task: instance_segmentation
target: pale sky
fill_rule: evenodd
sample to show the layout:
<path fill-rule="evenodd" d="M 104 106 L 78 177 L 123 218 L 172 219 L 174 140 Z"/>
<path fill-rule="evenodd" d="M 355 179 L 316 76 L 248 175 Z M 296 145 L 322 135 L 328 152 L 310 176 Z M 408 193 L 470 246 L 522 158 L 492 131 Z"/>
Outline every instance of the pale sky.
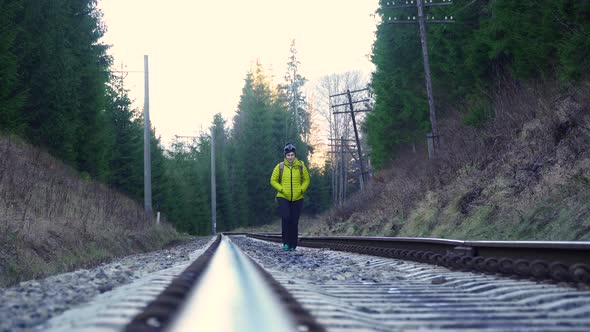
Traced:
<path fill-rule="evenodd" d="M 291 41 L 295 38 L 301 74 L 311 81 L 324 75 L 358 69 L 368 73 L 374 68 L 369 58 L 377 22 L 373 16 L 379 0 L 309 0 L 285 1 L 281 0 L 219 1 L 181 0 L 158 1 L 152 0 L 99 0 L 99 7 L 104 13 L 103 21 L 109 29 L 102 41 L 112 46 L 109 52 L 113 56 L 117 70 L 123 62 L 128 71 L 143 71 L 144 54 L 149 55 L 150 118 L 158 133 L 167 143 L 176 135 L 196 135 L 201 128 L 206 130 L 212 122 L 214 114 L 221 113 L 230 125 L 237 106 L 246 75 L 251 63 L 258 59 L 267 70 L 272 69 L 275 83 L 281 83 L 285 74 Z M 136 107 L 141 110 L 144 102 L 143 73 L 129 73 L 126 83 Z"/>

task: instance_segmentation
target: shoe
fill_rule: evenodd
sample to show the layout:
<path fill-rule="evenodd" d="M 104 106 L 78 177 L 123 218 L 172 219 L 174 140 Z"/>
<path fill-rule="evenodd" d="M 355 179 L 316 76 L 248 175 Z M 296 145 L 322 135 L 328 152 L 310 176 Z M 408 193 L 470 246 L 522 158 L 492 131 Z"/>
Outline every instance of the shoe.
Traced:
<path fill-rule="evenodd" d="M 287 250 L 292 251 L 296 251 L 296 248 L 290 248 Z"/>
<path fill-rule="evenodd" d="M 288 245 L 287 244 L 283 244 L 283 248 L 282 246 L 283 251 L 289 251 L 290 249 Z"/>

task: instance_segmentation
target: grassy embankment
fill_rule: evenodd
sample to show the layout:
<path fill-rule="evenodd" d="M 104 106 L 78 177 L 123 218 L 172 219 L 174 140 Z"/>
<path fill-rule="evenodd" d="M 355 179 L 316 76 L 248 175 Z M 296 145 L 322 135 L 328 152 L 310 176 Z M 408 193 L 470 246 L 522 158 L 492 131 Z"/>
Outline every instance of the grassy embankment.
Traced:
<path fill-rule="evenodd" d="M 157 225 L 144 214 L 142 206 L 132 199 L 101 184 L 81 179 L 78 173 L 47 154 L 15 138 L 0 136 L 0 226 L 0 288 L 23 280 L 32 279 L 96 264 L 118 256 L 158 249 L 179 241 L 186 240 L 186 236 L 179 234 L 168 224 Z"/>
<path fill-rule="evenodd" d="M 590 83 L 586 82 L 574 88 L 558 89 L 547 84 L 523 86 L 508 84 L 494 99 L 494 118 L 481 128 L 475 129 L 462 125 L 458 115 L 443 115 L 440 125 L 445 150 L 434 164 L 425 159 L 427 153 L 421 149 L 415 154 L 410 151 L 402 152 L 389 168 L 375 175 L 370 189 L 351 198 L 344 207 L 335 209 L 317 219 L 313 226 L 304 230 L 303 234 L 318 235 L 371 235 L 437 237 L 461 239 L 510 240 L 590 240 Z"/>

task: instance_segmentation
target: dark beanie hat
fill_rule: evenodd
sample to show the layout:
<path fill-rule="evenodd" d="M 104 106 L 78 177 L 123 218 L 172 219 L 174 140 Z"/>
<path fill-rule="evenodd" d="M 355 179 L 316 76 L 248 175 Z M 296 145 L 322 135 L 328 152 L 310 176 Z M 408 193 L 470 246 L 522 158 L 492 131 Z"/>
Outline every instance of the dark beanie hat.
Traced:
<path fill-rule="evenodd" d="M 284 154 L 286 155 L 288 153 L 292 152 L 296 153 L 296 150 L 295 146 L 291 143 L 286 143 L 286 144 L 284 148 Z"/>

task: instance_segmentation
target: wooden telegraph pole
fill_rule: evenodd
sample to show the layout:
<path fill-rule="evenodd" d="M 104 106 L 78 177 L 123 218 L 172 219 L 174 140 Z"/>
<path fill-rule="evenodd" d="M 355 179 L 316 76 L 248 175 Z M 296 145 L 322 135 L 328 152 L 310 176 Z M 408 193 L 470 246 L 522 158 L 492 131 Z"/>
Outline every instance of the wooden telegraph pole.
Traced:
<path fill-rule="evenodd" d="M 440 148 L 439 143 L 439 136 L 437 128 L 435 106 L 432 88 L 426 30 L 426 22 L 431 23 L 455 23 L 451 15 L 450 20 L 447 16 L 443 19 L 435 19 L 432 15 L 430 19 L 425 18 L 424 11 L 424 7 L 443 6 L 453 5 L 452 0 L 442 0 L 442 2 L 428 2 L 424 0 L 411 0 L 404 3 L 401 1 L 392 1 L 387 3 L 384 8 L 394 9 L 411 8 L 416 7 L 418 12 L 418 21 L 421 41 L 424 69 L 429 108 L 429 113 L 431 125 L 431 132 L 428 137 L 429 154 L 429 158 L 435 158 L 438 149 Z M 391 24 L 414 24 L 416 21 L 414 16 L 410 17 L 408 15 L 407 20 L 402 19 L 398 20 L 395 16 L 393 20 L 389 17 L 386 23 Z"/>
<path fill-rule="evenodd" d="M 347 142 L 352 142 L 355 140 L 345 139 L 341 136 L 340 138 L 330 138 L 330 144 L 328 145 L 331 149 L 330 153 L 337 164 L 332 165 L 336 172 L 333 173 L 332 189 L 333 195 L 333 200 L 341 206 L 347 191 L 347 178 L 345 154 L 346 154 L 345 149 L 350 153 L 354 160 L 358 160 L 351 149 Z M 339 157 L 341 161 L 337 161 Z"/>
<path fill-rule="evenodd" d="M 365 190 L 364 189 L 365 175 L 366 174 L 364 166 L 359 136 L 355 117 L 355 113 L 362 112 L 366 112 L 371 111 L 368 109 L 354 110 L 353 104 L 365 102 L 369 102 L 371 99 L 365 99 L 353 101 L 352 98 L 352 94 L 361 92 L 368 91 L 368 88 L 351 91 L 348 89 L 345 93 L 336 94 L 329 97 L 331 98 L 341 96 L 347 96 L 348 102 L 330 106 L 333 108 L 348 106 L 349 110 L 347 111 L 337 111 L 332 113 L 335 114 L 350 113 L 352 119 L 358 156 L 361 170 L 360 183 L 361 191 Z"/>

